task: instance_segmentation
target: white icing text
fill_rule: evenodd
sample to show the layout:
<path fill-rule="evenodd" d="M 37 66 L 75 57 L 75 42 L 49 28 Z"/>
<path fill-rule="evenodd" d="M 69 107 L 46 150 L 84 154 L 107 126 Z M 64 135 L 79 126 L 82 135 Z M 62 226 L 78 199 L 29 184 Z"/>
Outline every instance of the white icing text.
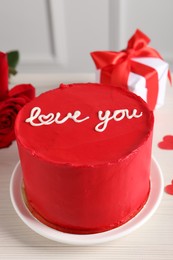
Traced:
<path fill-rule="evenodd" d="M 112 116 L 110 110 L 106 110 L 106 112 L 100 111 L 98 113 L 98 117 L 101 122 L 96 125 L 95 130 L 99 132 L 103 132 L 106 128 L 108 124 L 109 121 L 113 119 L 113 120 L 118 121 L 120 121 L 126 117 L 127 119 L 138 118 L 142 116 L 142 112 L 138 114 L 136 109 L 133 109 L 131 115 L 128 109 L 123 109 L 119 110 L 115 110 Z"/>
<path fill-rule="evenodd" d="M 76 123 L 81 123 L 84 121 L 89 119 L 91 117 L 87 116 L 86 117 L 79 119 L 80 115 L 81 117 L 81 112 L 77 110 L 73 113 L 69 112 L 66 116 L 60 119 L 61 113 L 59 112 L 46 114 L 48 115 L 41 114 L 41 110 L 40 107 L 35 107 L 31 110 L 30 117 L 25 120 L 26 123 L 30 123 L 32 126 L 36 126 L 49 125 L 54 123 L 58 124 L 62 124 L 66 122 L 69 119 L 73 120 Z M 95 126 L 95 130 L 98 132 L 103 132 L 106 128 L 110 120 L 119 121 L 123 120 L 125 118 L 129 119 L 129 120 L 133 118 L 137 118 L 141 117 L 143 113 L 142 112 L 138 113 L 137 109 L 133 109 L 131 113 L 130 113 L 128 109 L 120 109 L 118 110 L 114 110 L 114 111 L 111 116 L 111 111 L 109 110 L 104 111 L 106 112 L 100 111 L 98 111 L 98 119 L 101 121 Z"/>
<path fill-rule="evenodd" d="M 59 118 L 61 115 L 61 113 L 59 112 L 55 113 L 57 114 L 50 113 L 46 115 L 42 114 L 41 115 L 41 110 L 39 107 L 35 107 L 31 110 L 30 117 L 25 120 L 25 122 L 29 123 L 33 126 L 36 126 L 49 125 L 53 123 L 60 124 L 65 123 L 68 119 L 72 119 L 74 122 L 79 123 L 80 123 L 90 118 L 88 116 L 82 119 L 78 119 L 78 118 L 81 114 L 81 112 L 79 111 L 75 111 L 73 114 L 69 112 L 63 119 L 59 120 Z M 34 122 L 37 118 L 38 122 Z"/>

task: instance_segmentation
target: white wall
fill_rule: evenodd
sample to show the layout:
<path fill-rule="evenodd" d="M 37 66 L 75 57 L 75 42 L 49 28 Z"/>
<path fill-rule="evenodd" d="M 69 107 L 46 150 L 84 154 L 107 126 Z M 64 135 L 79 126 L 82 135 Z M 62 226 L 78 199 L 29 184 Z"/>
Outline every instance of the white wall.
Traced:
<path fill-rule="evenodd" d="M 163 57 L 169 62 L 173 64 L 173 35 L 172 31 L 173 23 L 173 0 L 105 0 L 12 0 L 0 0 L 0 51 L 6 51 L 16 49 L 20 51 L 21 55 L 19 71 L 43 72 L 47 71 L 68 72 L 92 72 L 94 69 L 94 65 L 90 57 L 89 52 L 96 50 L 119 50 L 125 47 L 128 39 L 134 32 L 138 28 L 144 31 L 152 40 L 151 45 L 159 50 Z"/>

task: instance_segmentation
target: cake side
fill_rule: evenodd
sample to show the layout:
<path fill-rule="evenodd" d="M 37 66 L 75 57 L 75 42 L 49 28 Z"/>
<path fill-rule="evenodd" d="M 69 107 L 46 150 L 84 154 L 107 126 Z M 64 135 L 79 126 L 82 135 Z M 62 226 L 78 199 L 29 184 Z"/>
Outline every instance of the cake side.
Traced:
<path fill-rule="evenodd" d="M 24 180 L 25 190 L 29 208 L 34 215 L 49 226 L 62 231 L 67 232 L 81 234 L 87 234 L 101 232 L 120 226 L 132 218 L 139 212 L 146 202 L 150 191 L 150 183 L 149 179 L 150 173 L 151 149 L 150 150 L 151 140 L 151 136 L 146 143 L 139 149 L 137 153 L 133 153 L 125 159 L 114 164 L 104 166 L 86 167 L 56 166 L 41 160 L 36 162 L 34 157 L 19 148 L 23 172 L 24 172 Z"/>

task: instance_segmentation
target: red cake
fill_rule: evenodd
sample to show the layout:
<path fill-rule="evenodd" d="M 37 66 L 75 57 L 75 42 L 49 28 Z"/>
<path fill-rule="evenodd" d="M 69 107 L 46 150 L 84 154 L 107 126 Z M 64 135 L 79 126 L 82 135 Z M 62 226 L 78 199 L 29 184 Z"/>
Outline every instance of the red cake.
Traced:
<path fill-rule="evenodd" d="M 150 191 L 150 170 L 153 121 L 153 114 L 142 99 L 134 94 L 118 87 L 91 83 L 65 85 L 61 84 L 59 88 L 43 93 L 28 104 L 19 112 L 16 122 L 15 129 L 23 174 L 24 188 L 27 206 L 40 221 L 55 229 L 70 233 L 89 234 L 106 231 L 119 226 L 131 219 L 139 212 L 146 202 Z"/>

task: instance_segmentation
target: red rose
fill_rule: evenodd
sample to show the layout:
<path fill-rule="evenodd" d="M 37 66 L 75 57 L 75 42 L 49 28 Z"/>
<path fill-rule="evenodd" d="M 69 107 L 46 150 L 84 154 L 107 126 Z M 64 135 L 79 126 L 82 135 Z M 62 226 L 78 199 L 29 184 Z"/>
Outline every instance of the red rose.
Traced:
<path fill-rule="evenodd" d="M 16 117 L 20 109 L 28 102 L 35 97 L 35 90 L 33 86 L 29 84 L 24 84 L 18 85 L 14 87 L 10 90 L 8 90 L 8 66 L 7 55 L 4 53 L 0 52 L 0 148 L 8 147 L 12 142 L 15 138 L 14 129 L 14 125 Z"/>
<path fill-rule="evenodd" d="M 33 86 L 28 84 L 21 84 L 23 85 L 18 85 L 14 87 L 10 92 L 9 90 L 8 96 L 5 100 L 1 101 L 0 102 L 0 148 L 8 147 L 12 142 L 14 139 L 15 141 L 14 125 L 16 117 L 20 109 L 28 102 L 35 97 L 35 90 Z"/>
<path fill-rule="evenodd" d="M 10 145 L 13 140 L 15 139 L 14 130 L 14 124 L 16 116 L 21 107 L 22 103 L 23 103 L 22 100 L 16 100 L 18 99 L 13 98 L 9 98 L 4 101 L 0 102 L 0 148 L 6 147 Z M 19 101 L 19 104 L 18 102 Z M 20 103 L 21 102 L 21 105 Z"/>

